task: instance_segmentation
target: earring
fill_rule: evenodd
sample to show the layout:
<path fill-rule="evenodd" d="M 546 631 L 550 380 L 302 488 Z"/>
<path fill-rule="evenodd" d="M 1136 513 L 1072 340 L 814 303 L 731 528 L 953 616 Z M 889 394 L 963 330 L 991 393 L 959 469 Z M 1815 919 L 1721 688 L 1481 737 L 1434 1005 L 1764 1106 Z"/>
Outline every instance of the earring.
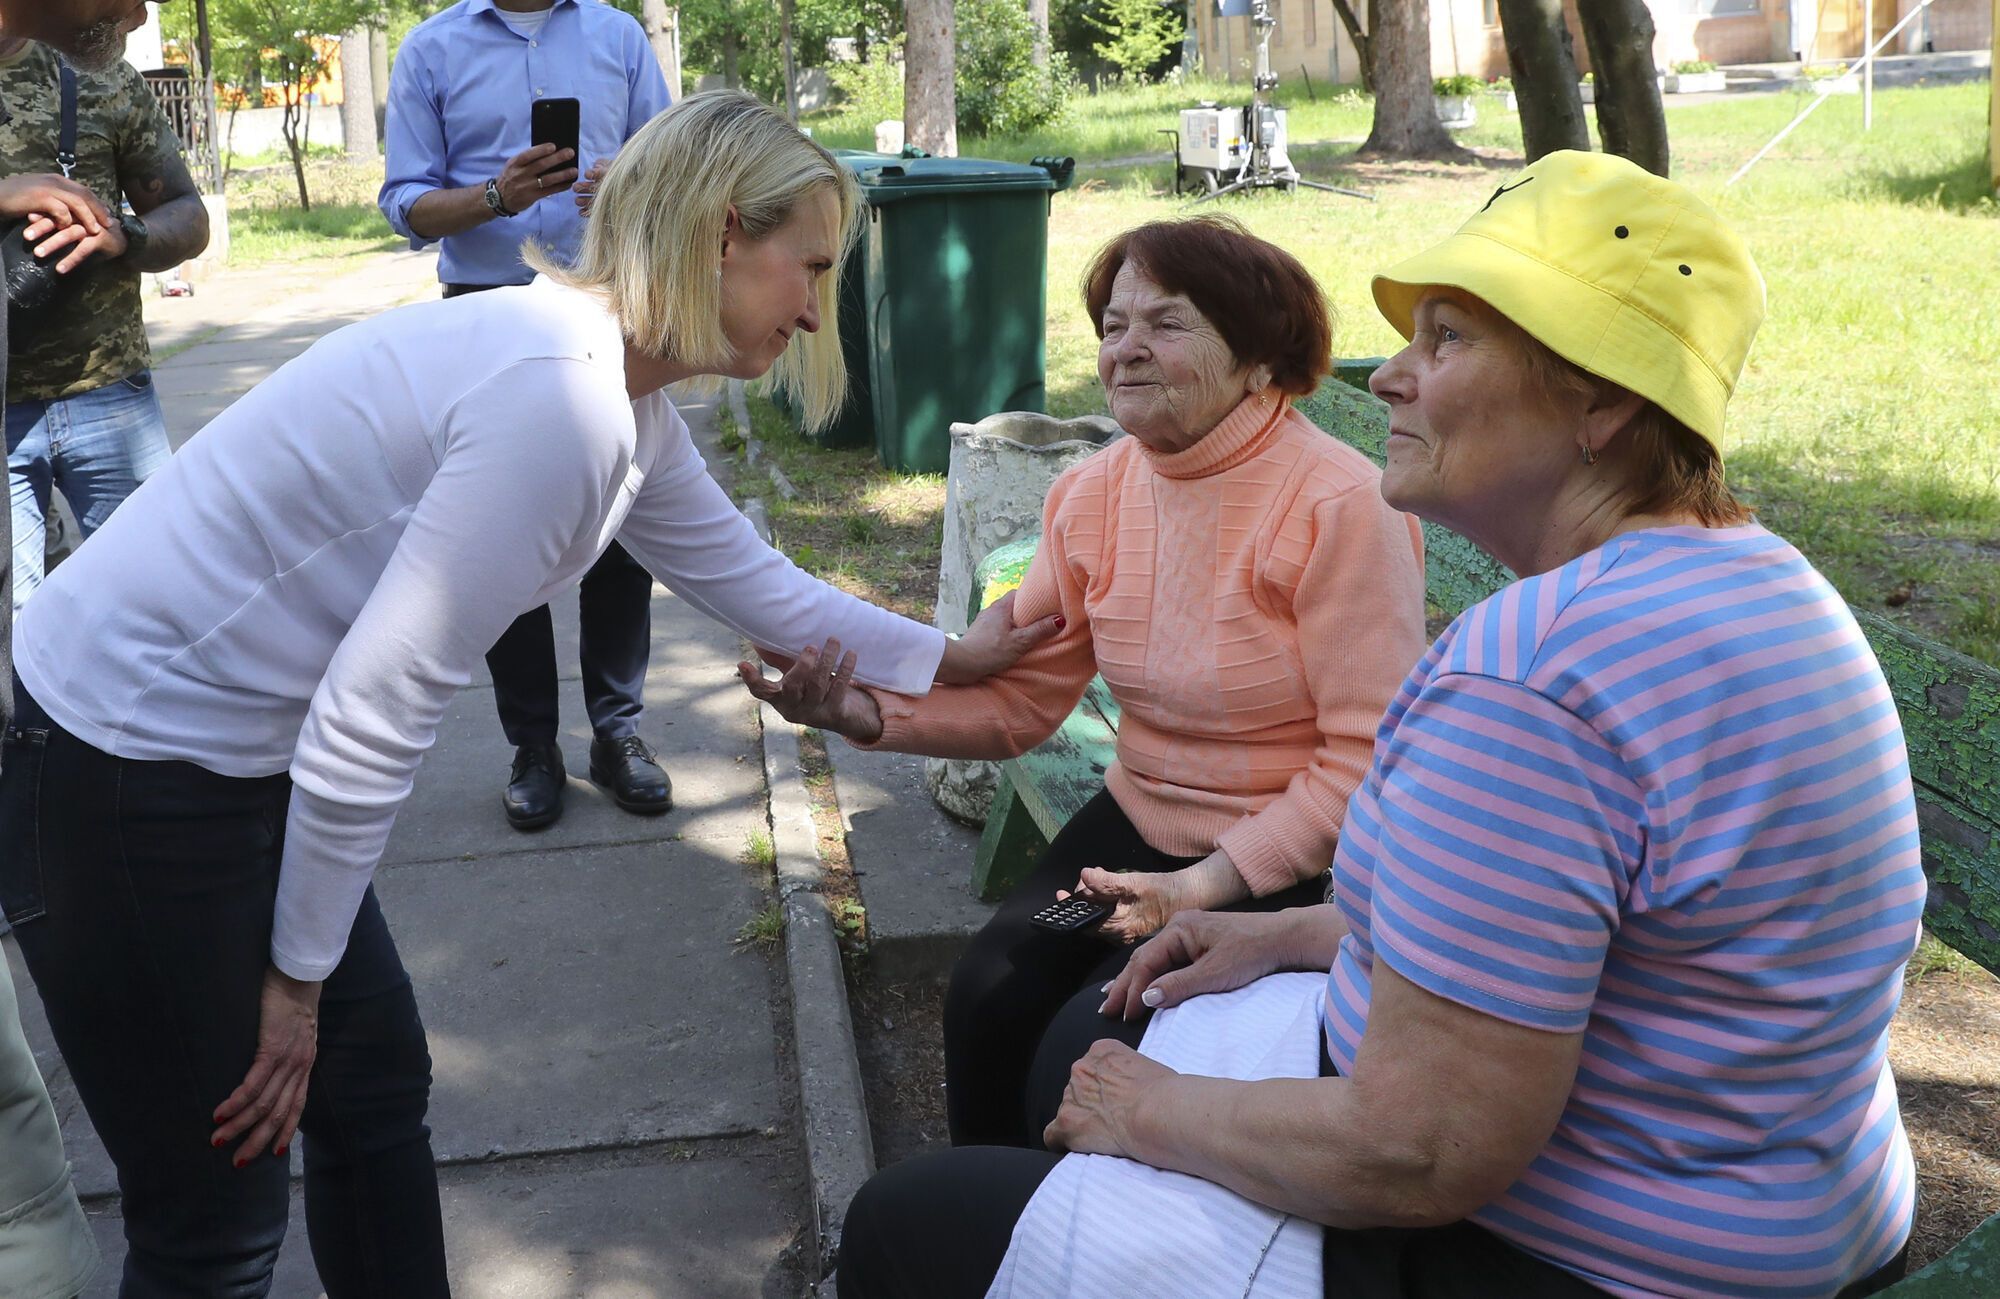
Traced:
<path fill-rule="evenodd" d="M 1587 443 L 1581 447 L 1581 455 L 1582 461 L 1587 467 L 1597 463 L 1598 456 L 1592 447 Z"/>

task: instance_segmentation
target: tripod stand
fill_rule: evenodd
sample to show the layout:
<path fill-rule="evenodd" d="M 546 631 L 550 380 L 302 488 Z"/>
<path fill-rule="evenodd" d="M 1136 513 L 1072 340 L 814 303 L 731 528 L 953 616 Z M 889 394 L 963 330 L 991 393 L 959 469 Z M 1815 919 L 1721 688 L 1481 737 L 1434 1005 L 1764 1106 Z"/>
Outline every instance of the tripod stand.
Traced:
<path fill-rule="evenodd" d="M 1270 65 L 1270 39 L 1277 22 L 1271 0 L 1253 0 L 1251 20 L 1258 37 L 1251 103 L 1245 107 L 1242 126 L 1251 146 L 1233 181 L 1195 200 L 1196 204 L 1241 191 L 1276 188 L 1289 191 L 1301 186 L 1326 192 L 1373 201 L 1371 194 L 1302 178 L 1284 154 L 1282 165 L 1274 165 L 1271 154 L 1278 145 L 1279 126 L 1276 106 L 1271 98 L 1279 82 Z"/>

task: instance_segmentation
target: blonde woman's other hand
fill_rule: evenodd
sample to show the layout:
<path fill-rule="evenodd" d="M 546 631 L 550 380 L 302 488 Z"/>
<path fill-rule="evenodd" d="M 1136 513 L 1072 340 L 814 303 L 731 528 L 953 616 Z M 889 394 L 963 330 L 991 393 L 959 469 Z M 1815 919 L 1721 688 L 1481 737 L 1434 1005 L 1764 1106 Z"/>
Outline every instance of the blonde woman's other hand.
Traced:
<path fill-rule="evenodd" d="M 1067 624 L 1062 614 L 1053 614 L 1021 627 L 1015 626 L 1013 613 L 1015 593 L 1011 592 L 983 610 L 964 636 L 948 642 L 935 679 L 940 683 L 950 685 L 970 685 L 1010 668 L 1033 649 L 1065 632 Z"/>

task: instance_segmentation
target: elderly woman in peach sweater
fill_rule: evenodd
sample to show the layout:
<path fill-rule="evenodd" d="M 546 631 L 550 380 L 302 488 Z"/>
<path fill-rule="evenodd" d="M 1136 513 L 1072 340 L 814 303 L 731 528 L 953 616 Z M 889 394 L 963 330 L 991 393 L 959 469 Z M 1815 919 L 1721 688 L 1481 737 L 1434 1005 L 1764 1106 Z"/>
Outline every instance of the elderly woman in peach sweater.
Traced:
<path fill-rule="evenodd" d="M 1421 538 L 1416 522 L 1383 503 L 1376 467 L 1291 409 L 1327 375 L 1332 344 L 1330 311 L 1314 279 L 1293 256 L 1228 221 L 1214 218 L 1146 224 L 1111 241 L 1087 271 L 1083 296 L 1100 337 L 1099 378 L 1125 437 L 1060 477 L 1049 493 L 1040 548 L 1014 601 L 1016 622 L 1061 614 L 1064 629 L 1009 670 L 973 687 L 939 687 L 921 699 L 848 686 L 855 662 L 830 643 L 772 682 L 746 663 L 745 684 L 791 719 L 834 730 L 861 744 L 947 757 L 1002 759 L 1047 740 L 1100 673 L 1123 713 L 1104 790 L 1067 823 L 1029 877 L 975 939 L 953 973 L 945 1007 L 947 1102 L 954 1144 L 1040 1145 L 1025 1097 L 1039 1072 L 1059 1091 L 1074 1054 L 1041 1039 L 1068 999 L 1097 992 L 1127 956 L 1089 933 L 1048 933 L 1027 919 L 1064 890 L 1082 889 L 1116 907 L 1100 932 L 1126 944 L 1157 931 L 1179 910 L 1276 910 L 1319 900 L 1348 802 L 1368 763 L 1377 722 L 1424 645 Z M 1058 1063 L 1037 1070 L 1037 1048 Z"/>

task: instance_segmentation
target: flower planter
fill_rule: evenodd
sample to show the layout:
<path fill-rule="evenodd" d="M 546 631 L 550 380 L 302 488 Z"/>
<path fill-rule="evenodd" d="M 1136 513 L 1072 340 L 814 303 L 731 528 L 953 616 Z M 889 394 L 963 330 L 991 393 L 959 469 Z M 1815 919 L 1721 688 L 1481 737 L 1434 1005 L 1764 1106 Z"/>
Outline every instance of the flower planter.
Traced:
<path fill-rule="evenodd" d="M 1665 90 L 1676 94 L 1721 92 L 1726 89 L 1726 75 L 1720 70 L 1698 73 L 1672 73 L 1667 76 Z"/>
<path fill-rule="evenodd" d="M 1006 412 L 986 417 L 975 424 L 952 423 L 936 625 L 948 634 L 962 633 L 968 626 L 975 568 L 984 557 L 1004 544 L 1039 534 L 1047 492 L 1056 477 L 1121 434 L 1116 423 L 1102 415 L 1063 420 L 1032 412 Z M 975 824 L 983 822 L 994 793 L 997 765 L 983 762 L 933 759 L 926 763 L 926 780 L 935 802 L 955 818 Z"/>
<path fill-rule="evenodd" d="M 1836 77 L 1808 79 L 1807 83 L 1815 95 L 1847 95 L 1858 94 L 1860 90 L 1860 79 L 1852 73 Z"/>
<path fill-rule="evenodd" d="M 1434 105 L 1436 114 L 1442 124 L 1451 129 L 1464 129 L 1477 123 L 1477 112 L 1471 96 L 1434 96 Z"/>
<path fill-rule="evenodd" d="M 1582 104 L 1594 104 L 1594 82 L 1581 82 L 1578 87 Z"/>
<path fill-rule="evenodd" d="M 1509 90 L 1505 91 L 1490 91 L 1486 93 L 1486 98 L 1491 101 L 1498 111 L 1512 112 L 1518 112 L 1518 104 L 1516 92 Z"/>

